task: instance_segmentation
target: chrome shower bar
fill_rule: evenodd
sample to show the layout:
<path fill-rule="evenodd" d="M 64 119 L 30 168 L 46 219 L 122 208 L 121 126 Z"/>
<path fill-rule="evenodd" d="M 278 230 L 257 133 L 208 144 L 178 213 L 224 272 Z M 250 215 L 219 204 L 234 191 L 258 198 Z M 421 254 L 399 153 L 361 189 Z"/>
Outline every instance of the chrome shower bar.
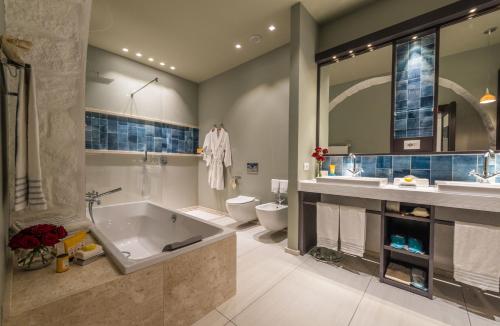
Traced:
<path fill-rule="evenodd" d="M 154 82 L 159 82 L 159 81 L 158 77 L 155 77 L 154 79 L 150 81 L 140 88 L 135 91 L 131 93 L 131 98 L 133 98 L 136 93 L 137 93 L 149 85 Z"/>

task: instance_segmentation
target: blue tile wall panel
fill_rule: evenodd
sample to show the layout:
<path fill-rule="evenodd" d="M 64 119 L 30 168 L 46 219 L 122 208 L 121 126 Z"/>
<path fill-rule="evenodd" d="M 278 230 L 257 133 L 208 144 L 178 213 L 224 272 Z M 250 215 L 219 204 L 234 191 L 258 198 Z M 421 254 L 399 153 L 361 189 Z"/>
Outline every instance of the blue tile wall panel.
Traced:
<path fill-rule="evenodd" d="M 121 117 L 107 114 L 92 112 L 86 112 L 85 117 L 85 149 L 113 150 L 141 152 L 146 149 L 151 152 L 178 153 L 195 153 L 199 143 L 199 130 L 195 128 L 177 126 L 173 125 L 130 118 Z"/>
<path fill-rule="evenodd" d="M 396 75 L 394 105 L 395 109 L 394 130 L 394 137 L 398 139 L 404 138 L 425 137 L 429 137 L 433 136 L 433 118 L 434 96 L 435 68 L 435 34 L 430 34 L 417 39 L 400 43 L 396 45 L 395 75 Z"/>
<path fill-rule="evenodd" d="M 473 154 L 458 154 L 442 153 L 444 154 L 422 155 L 357 155 L 357 165 L 363 169 L 362 176 L 373 177 L 387 177 L 392 181 L 394 178 L 403 177 L 407 175 L 413 175 L 417 177 L 429 179 L 432 185 L 437 180 L 464 181 L 475 181 L 474 177 L 468 175 L 471 170 L 482 171 L 482 167 L 484 160 L 483 155 Z M 335 175 L 351 175 L 347 170 L 352 168 L 352 160 L 347 156 L 330 156 L 323 165 L 323 169 L 327 171 L 330 164 L 336 164 L 336 171 Z M 500 154 L 496 156 L 496 160 L 490 160 L 489 171 L 493 172 L 500 169 Z M 500 176 L 495 180 L 500 183 Z"/>

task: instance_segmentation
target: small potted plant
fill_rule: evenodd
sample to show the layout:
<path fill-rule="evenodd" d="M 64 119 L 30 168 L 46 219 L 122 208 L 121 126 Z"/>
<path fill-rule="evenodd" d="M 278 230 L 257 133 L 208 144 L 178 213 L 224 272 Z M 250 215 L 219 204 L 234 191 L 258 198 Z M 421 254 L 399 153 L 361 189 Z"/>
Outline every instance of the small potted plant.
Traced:
<path fill-rule="evenodd" d="M 312 154 L 312 158 L 313 156 L 316 160 L 316 177 L 321 177 L 322 163 L 326 160 L 325 155 L 328 154 L 328 149 L 326 148 L 316 147 L 314 152 Z"/>
<path fill-rule="evenodd" d="M 62 226 L 58 226 L 50 224 L 39 224 L 24 229 L 20 231 L 11 238 L 8 245 L 16 254 L 18 268 L 25 270 L 33 270 L 42 268 L 49 265 L 54 258 L 51 248 L 63 238 L 67 236 L 67 230 Z"/>

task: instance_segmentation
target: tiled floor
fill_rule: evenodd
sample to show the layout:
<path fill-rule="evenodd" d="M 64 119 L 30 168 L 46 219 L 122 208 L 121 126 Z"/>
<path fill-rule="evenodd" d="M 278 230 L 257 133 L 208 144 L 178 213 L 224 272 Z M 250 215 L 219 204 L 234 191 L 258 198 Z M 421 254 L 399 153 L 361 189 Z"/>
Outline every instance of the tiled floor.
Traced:
<path fill-rule="evenodd" d="M 235 325 L 242 326 L 313 325 L 402 325 L 406 326 L 419 325 L 468 325 L 473 326 L 500 325 L 500 299 L 485 294 L 475 288 L 463 287 L 447 282 L 435 281 L 435 297 L 433 301 L 378 282 L 378 265 L 363 259 L 346 257 L 337 267 L 318 262 L 309 256 L 295 256 L 285 253 L 286 233 L 269 233 L 259 224 L 247 224 L 238 227 L 232 219 L 218 213 L 197 208 L 188 212 L 217 224 L 235 228 L 237 232 L 237 253 L 238 257 L 237 294 L 197 322 L 195 326 Z"/>

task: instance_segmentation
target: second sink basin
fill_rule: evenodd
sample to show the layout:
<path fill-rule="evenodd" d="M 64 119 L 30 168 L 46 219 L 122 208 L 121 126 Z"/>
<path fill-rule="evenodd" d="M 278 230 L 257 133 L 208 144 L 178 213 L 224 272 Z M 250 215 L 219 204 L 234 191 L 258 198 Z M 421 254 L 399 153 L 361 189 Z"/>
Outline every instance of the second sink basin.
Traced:
<path fill-rule="evenodd" d="M 388 178 L 364 177 L 338 176 L 326 176 L 324 177 L 320 177 L 316 178 L 316 182 L 340 184 L 347 185 L 372 186 L 377 187 L 388 184 Z"/>
<path fill-rule="evenodd" d="M 465 193 L 500 196 L 500 184 L 490 183 L 469 182 L 451 181 L 436 181 L 436 185 L 439 191 L 448 192 Z"/>

